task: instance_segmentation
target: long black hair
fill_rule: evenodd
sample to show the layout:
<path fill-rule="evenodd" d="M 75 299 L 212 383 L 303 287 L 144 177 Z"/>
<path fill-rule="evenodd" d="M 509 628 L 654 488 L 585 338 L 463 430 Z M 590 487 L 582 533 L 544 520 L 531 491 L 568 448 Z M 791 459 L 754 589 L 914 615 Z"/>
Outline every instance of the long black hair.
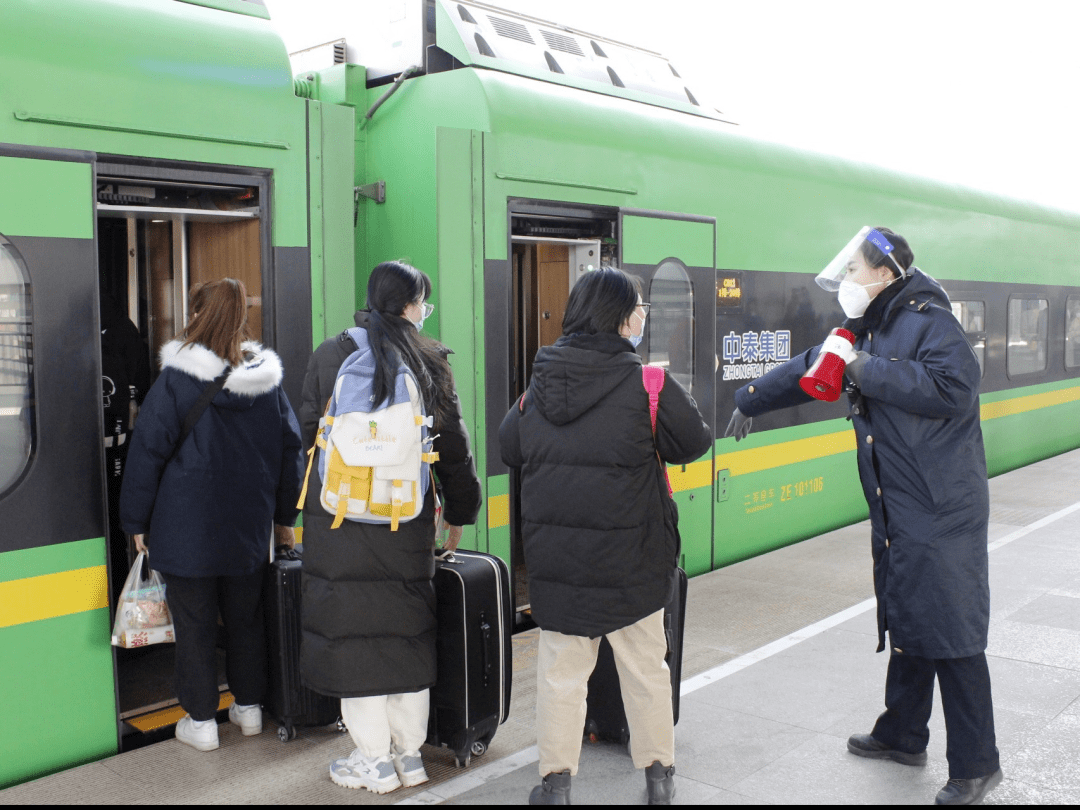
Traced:
<path fill-rule="evenodd" d="M 401 316 L 407 304 L 427 301 L 432 289 L 430 278 L 412 266 L 400 261 L 387 261 L 376 266 L 370 276 L 367 289 L 367 305 L 370 312 L 368 324 L 369 342 L 375 357 L 375 372 L 373 391 L 376 403 L 394 402 L 396 371 L 402 362 L 411 369 L 418 380 L 427 415 L 434 415 L 436 424 L 444 424 L 453 412 L 454 388 L 445 348 L 437 342 L 421 335 L 413 323 Z"/>
<path fill-rule="evenodd" d="M 620 328 L 635 311 L 641 291 L 641 280 L 615 267 L 603 266 L 597 270 L 587 273 L 576 283 L 568 298 L 563 319 L 563 335 L 579 333 L 593 334 L 605 332 L 618 334 Z"/>

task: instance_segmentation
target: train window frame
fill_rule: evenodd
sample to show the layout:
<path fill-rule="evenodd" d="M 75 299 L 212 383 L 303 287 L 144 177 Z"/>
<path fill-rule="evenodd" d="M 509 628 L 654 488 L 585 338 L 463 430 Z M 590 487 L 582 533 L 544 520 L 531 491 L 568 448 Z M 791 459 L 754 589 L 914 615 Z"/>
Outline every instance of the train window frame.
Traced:
<path fill-rule="evenodd" d="M 1080 295 L 1068 295 L 1066 299 L 1065 308 L 1064 349 L 1064 355 L 1063 360 L 1066 370 L 1080 369 L 1080 358 L 1077 362 L 1070 364 L 1069 360 L 1070 336 L 1070 312 L 1074 304 L 1077 309 L 1073 319 L 1077 321 L 1078 325 L 1077 333 L 1074 339 L 1078 348 L 1080 348 Z"/>
<path fill-rule="evenodd" d="M 0 442 L 6 445 L 12 439 L 10 448 L 5 447 L 3 456 L 17 461 L 9 471 L 0 466 L 0 499 L 18 486 L 26 474 L 32 461 L 36 437 L 35 425 L 37 420 L 33 369 L 34 322 L 32 278 L 27 264 L 20 251 L 4 235 L 0 233 Z M 6 292 L 5 286 L 22 287 L 22 291 Z M 23 374 L 26 379 L 21 383 L 15 381 Z M 11 270 L 11 278 L 8 282 L 4 275 Z M 15 390 L 10 393 L 4 392 L 9 386 Z M 9 396 L 13 401 L 20 400 L 14 405 L 9 401 Z M 9 374 L 13 382 L 6 382 Z M 19 419 L 24 412 L 26 419 Z"/>
<path fill-rule="evenodd" d="M 1020 377 L 1024 378 L 1036 375 L 1046 375 L 1049 370 L 1049 324 L 1051 315 L 1050 300 L 1037 293 L 1029 293 L 1027 294 L 1013 294 L 1008 297 L 1006 309 L 1005 350 L 1005 364 L 1006 376 L 1009 380 Z M 1045 304 L 1045 334 L 1043 338 L 1043 353 L 1044 357 L 1042 367 L 1028 370 L 1013 370 L 1011 360 L 1012 351 L 1010 347 L 1013 335 L 1013 302 L 1019 303 L 1025 301 L 1037 301 Z"/>
<path fill-rule="evenodd" d="M 950 300 L 953 314 L 957 319 L 961 326 L 967 339 L 978 359 L 980 368 L 980 377 L 984 378 L 986 373 L 985 362 L 986 346 L 988 335 L 986 327 L 986 316 L 987 308 L 984 300 L 963 298 Z M 977 330 L 968 330 L 963 318 L 957 313 L 957 307 L 977 305 L 982 309 L 981 317 L 982 321 L 982 328 Z M 981 340 L 981 346 L 976 344 Z"/>
<path fill-rule="evenodd" d="M 647 321 L 646 364 L 659 366 L 667 369 L 670 376 L 692 393 L 696 378 L 696 347 L 695 288 L 693 279 L 685 262 L 673 256 L 659 261 L 649 279 L 647 300 L 650 304 L 650 313 Z M 658 323 L 666 325 L 666 319 L 669 313 L 688 310 L 690 319 L 690 329 L 688 338 L 689 352 L 689 373 L 671 370 L 670 344 L 663 360 L 654 357 L 653 343 L 656 336 Z M 689 292 L 683 301 L 676 303 L 669 307 L 661 296 L 659 300 L 653 290 L 661 271 L 670 266 L 677 270 L 682 276 L 678 279 L 660 279 L 661 281 L 685 283 Z M 668 332 L 674 333 L 674 328 Z"/>

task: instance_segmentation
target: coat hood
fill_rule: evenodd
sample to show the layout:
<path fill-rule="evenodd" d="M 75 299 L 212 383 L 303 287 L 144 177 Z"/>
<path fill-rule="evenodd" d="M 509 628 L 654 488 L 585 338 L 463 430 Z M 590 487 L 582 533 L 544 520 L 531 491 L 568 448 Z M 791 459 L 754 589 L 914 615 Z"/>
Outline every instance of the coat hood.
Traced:
<path fill-rule="evenodd" d="M 563 425 L 573 421 L 593 407 L 635 371 L 640 372 L 642 361 L 628 341 L 616 335 L 603 333 L 594 335 L 580 334 L 561 337 L 555 344 L 541 348 L 536 356 L 530 390 L 533 401 L 545 419 L 555 425 Z"/>
<path fill-rule="evenodd" d="M 280 384 L 283 377 L 283 368 L 279 357 L 271 350 L 253 341 L 245 341 L 242 345 L 244 361 L 232 369 L 224 387 L 224 393 L 230 394 L 249 399 L 271 391 Z M 204 382 L 210 382 L 222 373 L 228 364 L 225 360 L 201 344 L 183 345 L 182 340 L 176 339 L 165 344 L 160 351 L 160 360 L 162 369 L 172 368 Z M 215 404 L 222 404 L 220 394 L 215 399 Z"/>

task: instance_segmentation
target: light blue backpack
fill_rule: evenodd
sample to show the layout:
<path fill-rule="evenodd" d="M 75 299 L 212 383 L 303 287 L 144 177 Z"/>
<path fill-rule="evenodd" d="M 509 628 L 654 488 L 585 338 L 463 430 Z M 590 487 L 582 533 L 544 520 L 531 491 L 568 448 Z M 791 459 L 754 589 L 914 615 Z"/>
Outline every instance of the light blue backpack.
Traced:
<path fill-rule="evenodd" d="M 403 363 L 396 372 L 394 404 L 374 403 L 373 388 L 375 363 L 366 328 L 350 328 L 348 333 L 358 347 L 341 365 L 310 456 L 319 450 L 319 472 L 322 483 L 320 501 L 325 510 L 335 516 L 332 528 L 338 528 L 345 519 L 364 523 L 389 524 L 392 531 L 396 531 L 400 522 L 412 520 L 421 512 L 431 479 L 430 464 L 438 460 L 438 454 L 431 451 L 432 417 L 426 415 L 418 384 L 411 370 Z M 306 496 L 306 491 L 300 496 L 302 505 Z"/>

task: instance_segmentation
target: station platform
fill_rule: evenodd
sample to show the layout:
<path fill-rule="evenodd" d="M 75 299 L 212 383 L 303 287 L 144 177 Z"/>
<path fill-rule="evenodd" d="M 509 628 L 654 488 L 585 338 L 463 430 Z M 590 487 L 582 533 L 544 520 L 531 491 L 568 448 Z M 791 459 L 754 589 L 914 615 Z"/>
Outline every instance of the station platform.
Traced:
<path fill-rule="evenodd" d="M 676 728 L 676 804 L 930 804 L 948 778 L 943 717 L 937 701 L 932 718 L 928 765 L 922 769 L 858 758 L 845 751 L 848 735 L 869 731 L 883 706 L 887 653 L 877 654 L 868 522 L 838 530 L 690 580 L 680 720 Z M 985 803 L 1080 804 L 1080 493 L 1079 449 L 991 479 L 990 544 L 991 621 L 988 654 L 1004 780 Z M 512 715 L 498 732 L 488 753 L 463 770 L 455 769 L 450 751 L 424 748 L 430 782 L 382 796 L 335 786 L 326 773 L 330 761 L 351 751 L 351 741 L 332 728 L 302 729 L 298 740 L 281 744 L 270 721 L 260 737 L 244 738 L 237 727 L 221 725 L 221 749 L 207 754 L 170 740 L 0 791 L 0 804 L 309 803 L 342 804 L 524 804 L 538 779 L 534 724 L 536 631 L 515 635 Z M 639 804 L 645 801 L 644 780 L 621 745 L 585 742 L 571 797 L 576 804 Z"/>

